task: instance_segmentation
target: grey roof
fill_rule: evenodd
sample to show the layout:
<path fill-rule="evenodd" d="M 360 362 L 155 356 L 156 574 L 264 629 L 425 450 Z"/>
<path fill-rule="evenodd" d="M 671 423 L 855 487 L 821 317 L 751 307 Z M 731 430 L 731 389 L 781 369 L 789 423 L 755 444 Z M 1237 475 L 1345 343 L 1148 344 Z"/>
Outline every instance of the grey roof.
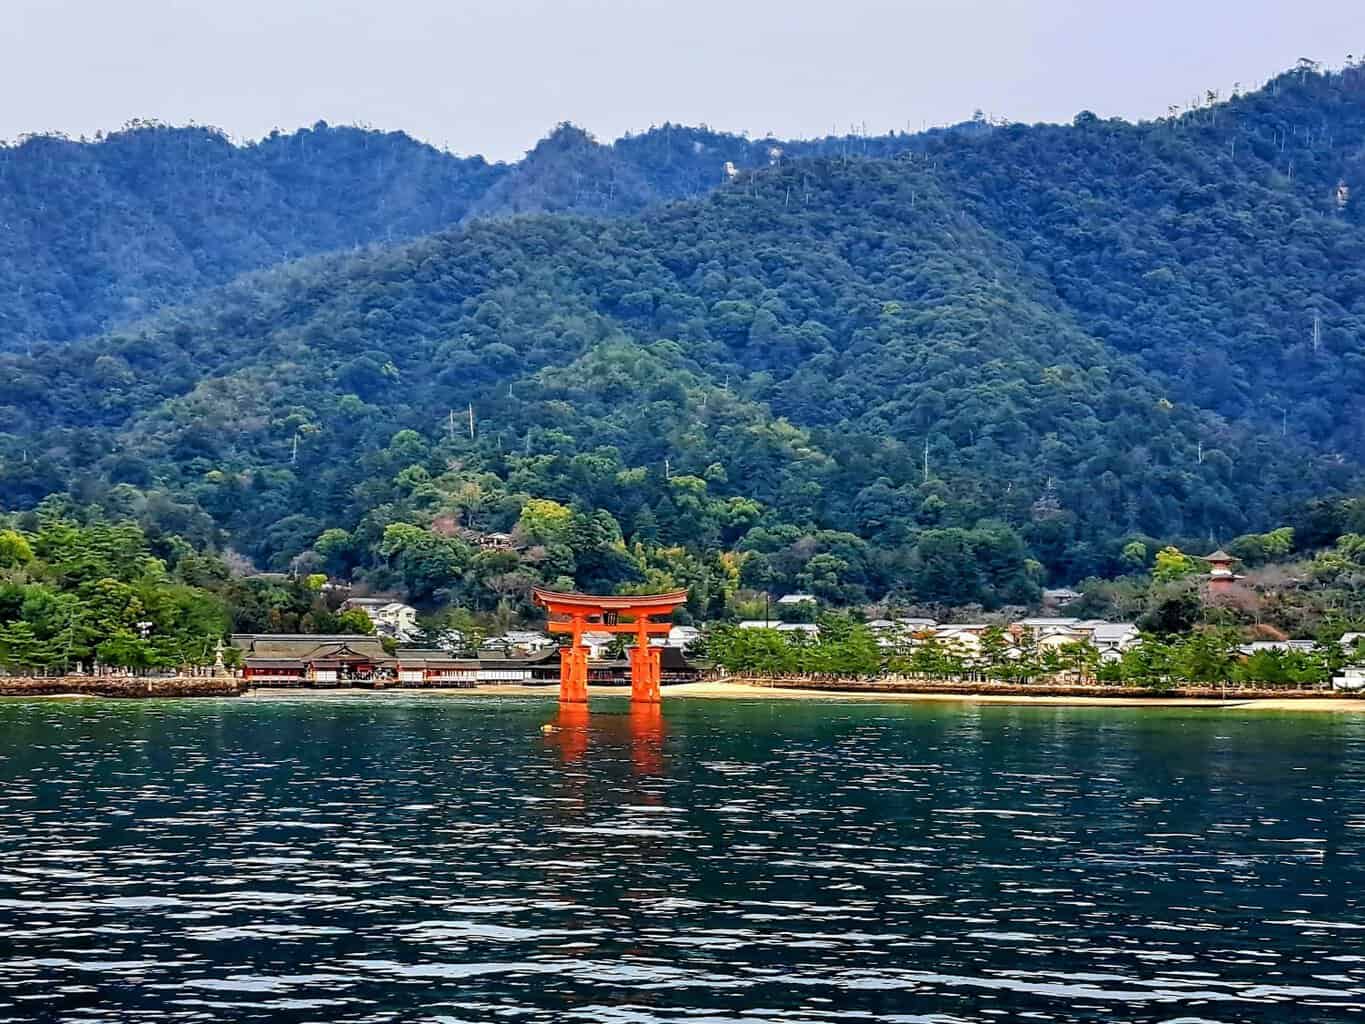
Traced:
<path fill-rule="evenodd" d="M 317 635 L 295 634 L 234 634 L 231 638 L 232 645 L 243 651 L 247 661 L 300 661 L 304 662 L 345 659 L 367 660 L 378 663 L 389 663 L 396 660 L 385 651 L 379 639 L 366 634 Z"/>
<path fill-rule="evenodd" d="M 1138 632 L 1136 625 L 1132 623 L 1102 623 L 1094 625 L 1091 629 L 1091 636 L 1094 641 L 1118 642 Z"/>

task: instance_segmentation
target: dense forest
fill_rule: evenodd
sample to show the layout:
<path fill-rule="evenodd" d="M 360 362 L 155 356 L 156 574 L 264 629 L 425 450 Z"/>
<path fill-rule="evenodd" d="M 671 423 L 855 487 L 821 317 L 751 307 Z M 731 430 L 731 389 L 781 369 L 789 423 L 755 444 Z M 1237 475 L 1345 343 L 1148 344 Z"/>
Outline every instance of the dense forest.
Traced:
<path fill-rule="evenodd" d="M 1044 584 L 1146 571 L 1170 544 L 1195 553 L 1298 520 L 1313 500 L 1358 490 L 1365 437 L 1348 410 L 1363 390 L 1365 70 L 1300 68 L 1253 92 L 1138 125 L 1080 114 L 1071 126 L 969 125 L 928 135 L 778 144 L 667 126 L 605 147 L 564 125 L 516 167 L 460 162 L 401 138 L 322 128 L 240 149 L 207 132 L 201 142 L 245 177 L 305 172 L 280 156 L 301 137 L 325 145 L 418 147 L 423 163 L 403 187 L 384 156 L 328 156 L 302 185 L 228 191 L 276 205 L 237 208 L 253 233 L 211 273 L 124 280 L 91 256 L 109 300 L 88 309 L 11 304 L 9 354 L 0 355 L 0 503 L 19 513 L 58 493 L 82 508 L 265 569 L 348 579 L 432 605 L 519 608 L 530 582 L 612 589 L 691 585 L 693 615 L 724 614 L 741 588 L 810 590 L 835 605 L 884 600 L 901 606 L 1030 605 Z M 457 225 L 399 244 L 315 256 L 246 275 L 146 319 L 82 340 L 94 326 L 288 256 L 422 232 Z M 144 128 L 90 146 L 37 139 L 0 153 L 0 180 L 45 147 L 71 146 L 91 161 L 109 145 L 178 137 L 179 129 Z M 0 261 L 12 299 L 72 271 L 70 254 Z M 180 175 L 152 149 L 125 172 L 175 193 Z M 301 218 L 330 227 L 292 249 L 262 238 Z M 350 210 L 322 209 L 344 172 L 371 183 L 346 195 Z M 217 236 L 199 236 L 195 253 L 226 253 Z M 13 251 L 53 255 L 35 235 Z M 210 205 L 202 222 L 230 230 Z"/>
<path fill-rule="evenodd" d="M 560 125 L 516 165 L 453 156 L 399 133 L 319 124 L 239 146 L 215 129 L 132 122 L 125 129 L 90 141 L 40 134 L 0 148 L 0 350 L 24 349 L 38 341 L 67 341 L 138 319 L 240 275 L 300 257 L 407 240 L 475 219 L 544 211 L 623 216 L 672 199 L 700 196 L 727 181 L 726 164 L 741 169 L 772 165 L 786 154 L 898 154 L 924 145 L 932 134 L 776 142 L 669 124 L 604 145 L 570 124 Z M 985 126 L 970 122 L 951 130 L 972 134 Z"/>
<path fill-rule="evenodd" d="M 55 497 L 23 515 L 0 521 L 0 669 L 64 672 L 94 662 L 138 671 L 212 665 L 220 653 L 219 643 L 228 629 L 253 632 L 373 632 L 364 612 L 338 610 L 340 599 L 323 592 L 324 577 L 282 579 L 242 578 L 214 553 L 196 551 L 180 536 L 150 537 L 135 521 L 112 521 L 95 510 L 79 508 L 68 500 Z"/>

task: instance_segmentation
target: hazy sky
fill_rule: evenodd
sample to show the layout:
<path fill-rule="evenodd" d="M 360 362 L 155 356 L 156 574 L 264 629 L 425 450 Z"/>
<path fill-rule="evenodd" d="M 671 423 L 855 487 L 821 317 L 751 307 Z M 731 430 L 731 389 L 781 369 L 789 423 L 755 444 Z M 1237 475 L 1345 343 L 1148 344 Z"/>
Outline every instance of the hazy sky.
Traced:
<path fill-rule="evenodd" d="M 1021 121 L 1066 120 L 1085 107 L 1103 115 L 1154 116 L 1209 89 L 1258 82 L 1303 55 L 1337 65 L 1350 53 L 1365 54 L 1365 2 L 1343 0 L 675 0 L 0 0 L 0 139 L 48 129 L 77 135 L 115 128 L 133 117 L 214 124 L 241 138 L 324 120 L 403 130 L 459 152 L 515 159 L 558 121 L 574 120 L 604 140 L 667 120 L 763 135 L 808 136 L 863 123 L 873 132 L 960 120 L 977 108 Z"/>

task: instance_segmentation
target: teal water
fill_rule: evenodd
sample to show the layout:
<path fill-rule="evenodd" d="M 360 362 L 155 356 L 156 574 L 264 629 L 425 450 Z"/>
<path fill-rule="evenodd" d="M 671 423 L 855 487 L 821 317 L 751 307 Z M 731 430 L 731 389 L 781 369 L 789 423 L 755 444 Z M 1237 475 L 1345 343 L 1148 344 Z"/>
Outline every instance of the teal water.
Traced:
<path fill-rule="evenodd" d="M 595 703 L 591 720 L 542 735 L 555 707 L 540 700 L 380 696 L 224 701 L 0 703 L 0 1021 L 564 1022 L 885 1022 L 1068 1021 L 1298 1022 L 1360 1019 L 1365 1008 L 1365 716 L 1193 710 L 671 700 L 661 719 L 627 715 L 625 701 Z"/>

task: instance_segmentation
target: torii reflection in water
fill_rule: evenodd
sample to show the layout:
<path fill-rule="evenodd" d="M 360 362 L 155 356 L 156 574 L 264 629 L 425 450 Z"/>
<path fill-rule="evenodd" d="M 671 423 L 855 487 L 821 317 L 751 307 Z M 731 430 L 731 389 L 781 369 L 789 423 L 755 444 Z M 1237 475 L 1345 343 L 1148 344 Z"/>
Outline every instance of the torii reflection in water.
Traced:
<path fill-rule="evenodd" d="M 592 733 L 606 740 L 609 747 L 617 747 L 617 741 L 623 739 L 628 742 L 633 773 L 638 776 L 655 776 L 663 774 L 663 747 L 666 731 L 661 704 L 633 704 L 627 715 L 601 715 L 592 720 L 585 704 L 566 704 L 559 707 L 554 721 L 546 732 L 547 742 L 557 750 L 564 766 L 576 765 L 585 760 Z"/>

